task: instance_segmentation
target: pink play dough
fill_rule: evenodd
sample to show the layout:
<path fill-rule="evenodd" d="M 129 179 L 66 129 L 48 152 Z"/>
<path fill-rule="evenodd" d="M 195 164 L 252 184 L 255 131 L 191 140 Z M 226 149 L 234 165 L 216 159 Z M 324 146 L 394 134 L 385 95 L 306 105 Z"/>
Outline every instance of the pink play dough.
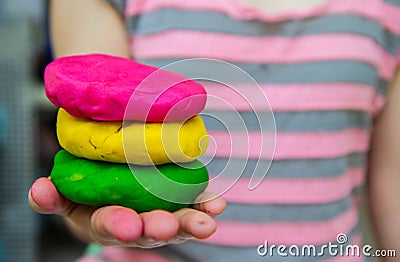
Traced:
<path fill-rule="evenodd" d="M 86 55 L 63 57 L 55 60 L 46 67 L 44 79 L 46 94 L 53 104 L 64 109 L 73 116 L 81 118 L 89 118 L 101 121 L 109 121 L 134 120 L 150 122 L 176 121 L 186 119 L 200 113 L 204 108 L 207 97 L 204 88 L 199 84 L 181 75 L 139 63 L 129 59 L 106 55 L 93 54 Z M 154 77 L 148 77 L 154 73 Z"/>

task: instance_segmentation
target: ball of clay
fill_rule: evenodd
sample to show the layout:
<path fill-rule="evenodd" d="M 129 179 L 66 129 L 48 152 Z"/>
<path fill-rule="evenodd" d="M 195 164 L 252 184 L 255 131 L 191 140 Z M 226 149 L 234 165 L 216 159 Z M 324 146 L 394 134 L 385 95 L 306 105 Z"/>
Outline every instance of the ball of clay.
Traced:
<path fill-rule="evenodd" d="M 158 209 L 173 211 L 190 206 L 199 194 L 204 191 L 208 183 L 208 173 L 205 167 L 197 160 L 181 166 L 174 164 L 147 167 L 141 166 L 129 166 L 126 164 L 116 164 L 98 161 L 92 161 L 75 157 L 64 150 L 60 150 L 55 157 L 53 167 L 50 178 L 62 195 L 71 200 L 78 203 L 94 206 L 119 205 L 134 209 L 139 212 L 143 212 Z"/>
<path fill-rule="evenodd" d="M 137 122 L 132 122 L 126 125 L 119 121 L 110 122 L 96 121 L 89 119 L 81 118 L 77 118 L 70 115 L 63 109 L 59 109 L 57 120 L 57 134 L 60 145 L 73 155 L 93 160 L 99 160 L 120 163 L 129 163 L 141 165 L 157 165 L 167 163 L 190 162 L 201 156 L 207 149 L 209 139 L 203 121 L 199 115 L 182 122 L 151 123 Z"/>
<path fill-rule="evenodd" d="M 134 120 L 150 122 L 176 121 L 185 119 L 199 114 L 206 104 L 206 92 L 201 85 L 181 75 L 136 62 L 130 59 L 100 54 L 87 55 L 69 56 L 57 59 L 48 65 L 45 70 L 44 79 L 46 95 L 53 104 L 64 109 L 72 115 L 79 118 L 90 118 L 95 120 L 108 121 Z"/>

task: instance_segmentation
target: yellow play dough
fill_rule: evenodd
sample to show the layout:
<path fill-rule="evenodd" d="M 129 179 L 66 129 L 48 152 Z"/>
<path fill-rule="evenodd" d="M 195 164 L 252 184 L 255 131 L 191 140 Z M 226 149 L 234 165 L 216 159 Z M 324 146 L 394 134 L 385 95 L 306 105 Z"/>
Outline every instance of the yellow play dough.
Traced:
<path fill-rule="evenodd" d="M 66 150 L 75 156 L 89 159 L 120 163 L 129 163 L 141 165 L 163 164 L 173 162 L 177 163 L 182 162 L 189 162 L 199 157 L 206 151 L 208 144 L 208 136 L 203 122 L 200 116 L 196 116 L 184 122 L 153 123 L 133 122 L 126 126 L 122 129 L 123 121 L 107 122 L 103 122 L 82 118 L 77 118 L 70 115 L 64 110 L 60 109 L 58 113 L 57 124 L 57 134 L 60 145 Z"/>

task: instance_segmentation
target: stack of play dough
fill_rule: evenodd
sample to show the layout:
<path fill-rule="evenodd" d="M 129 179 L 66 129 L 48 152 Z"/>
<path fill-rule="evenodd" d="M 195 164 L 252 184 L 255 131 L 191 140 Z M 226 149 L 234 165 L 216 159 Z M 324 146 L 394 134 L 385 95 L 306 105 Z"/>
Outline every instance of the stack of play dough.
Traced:
<path fill-rule="evenodd" d="M 100 206 L 116 204 L 128 207 L 140 212 L 158 209 L 173 211 L 190 205 L 198 195 L 207 187 L 208 175 L 206 168 L 196 159 L 206 150 L 208 142 L 206 130 L 202 120 L 198 115 L 206 104 L 206 93 L 201 85 L 180 75 L 138 63 L 128 59 L 105 55 L 93 54 L 59 58 L 47 66 L 45 73 L 45 84 L 46 94 L 51 102 L 59 108 L 57 123 L 57 134 L 59 142 L 63 149 L 55 156 L 53 169 L 50 177 L 60 193 L 69 199 L 79 203 L 95 206 Z M 144 84 L 147 79 L 155 79 Z"/>

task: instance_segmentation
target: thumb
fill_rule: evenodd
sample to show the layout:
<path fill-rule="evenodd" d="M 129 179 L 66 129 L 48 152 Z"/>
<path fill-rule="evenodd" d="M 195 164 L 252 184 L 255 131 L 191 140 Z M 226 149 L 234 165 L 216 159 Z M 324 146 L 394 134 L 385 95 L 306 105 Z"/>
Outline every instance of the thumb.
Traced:
<path fill-rule="evenodd" d="M 28 196 L 28 201 L 31 208 L 36 212 L 43 214 L 54 214 L 63 215 L 68 214 L 75 204 L 67 199 L 60 195 L 56 188 L 49 178 L 41 177 L 36 180 L 32 185 L 29 191 Z"/>

